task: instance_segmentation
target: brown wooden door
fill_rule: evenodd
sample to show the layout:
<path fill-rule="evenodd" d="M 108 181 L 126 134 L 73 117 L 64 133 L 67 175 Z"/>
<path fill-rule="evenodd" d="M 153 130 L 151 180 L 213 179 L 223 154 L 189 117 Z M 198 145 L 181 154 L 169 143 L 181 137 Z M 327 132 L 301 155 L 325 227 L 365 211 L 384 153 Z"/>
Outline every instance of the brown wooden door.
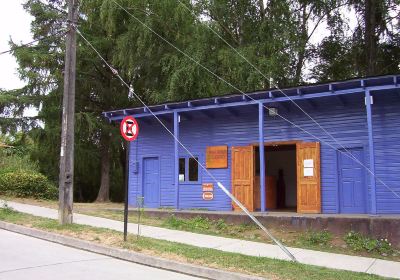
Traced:
<path fill-rule="evenodd" d="M 254 146 L 243 146 L 241 147 L 232 147 L 231 151 L 232 162 L 231 166 L 232 178 L 232 194 L 250 211 L 254 211 L 254 201 L 253 197 L 254 181 L 255 174 L 254 161 Z M 232 201 L 233 210 L 240 210 L 240 208 Z"/>
<path fill-rule="evenodd" d="M 320 172 L 320 142 L 311 142 L 309 143 L 305 142 L 296 144 L 297 166 L 297 212 L 302 213 L 320 213 L 321 209 Z"/>

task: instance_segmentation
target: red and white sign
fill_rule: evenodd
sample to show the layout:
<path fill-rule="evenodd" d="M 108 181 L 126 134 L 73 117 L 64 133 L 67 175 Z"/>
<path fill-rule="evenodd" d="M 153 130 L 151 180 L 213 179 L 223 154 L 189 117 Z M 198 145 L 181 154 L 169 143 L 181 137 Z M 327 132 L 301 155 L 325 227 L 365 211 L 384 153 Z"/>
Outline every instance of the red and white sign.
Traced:
<path fill-rule="evenodd" d="M 202 194 L 203 200 L 213 200 L 214 196 L 213 192 L 203 192 L 203 196 Z"/>
<path fill-rule="evenodd" d="M 202 186 L 202 191 L 205 192 L 213 192 L 214 189 L 213 184 L 214 183 L 203 183 Z"/>
<path fill-rule="evenodd" d="M 132 141 L 136 139 L 138 135 L 139 131 L 139 127 L 137 122 L 134 117 L 128 116 L 121 121 L 120 128 L 120 132 L 124 139 L 128 141 Z"/>

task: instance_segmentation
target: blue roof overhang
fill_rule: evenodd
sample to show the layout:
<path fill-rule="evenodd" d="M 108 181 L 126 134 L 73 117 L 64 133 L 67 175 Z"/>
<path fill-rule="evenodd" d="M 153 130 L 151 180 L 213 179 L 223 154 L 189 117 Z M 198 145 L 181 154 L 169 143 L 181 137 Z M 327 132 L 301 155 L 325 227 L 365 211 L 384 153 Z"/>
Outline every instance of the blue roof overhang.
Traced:
<path fill-rule="evenodd" d="M 174 111 L 179 112 L 199 111 L 213 109 L 237 107 L 262 103 L 267 105 L 283 102 L 287 102 L 305 100 L 309 100 L 326 97 L 339 97 L 351 94 L 363 93 L 367 90 L 373 93 L 378 91 L 387 92 L 394 89 L 399 89 L 400 75 L 392 75 L 388 76 L 383 76 L 335 82 L 323 84 L 310 85 L 292 88 L 282 89 L 275 89 L 246 93 L 250 98 L 242 94 L 239 94 L 179 102 L 167 103 L 159 105 L 154 105 L 146 107 L 139 107 L 103 112 L 103 115 L 111 121 L 119 121 L 129 115 L 138 118 L 146 117 L 154 115 L 161 115 L 173 113 Z M 287 96 L 281 93 L 284 92 Z"/>

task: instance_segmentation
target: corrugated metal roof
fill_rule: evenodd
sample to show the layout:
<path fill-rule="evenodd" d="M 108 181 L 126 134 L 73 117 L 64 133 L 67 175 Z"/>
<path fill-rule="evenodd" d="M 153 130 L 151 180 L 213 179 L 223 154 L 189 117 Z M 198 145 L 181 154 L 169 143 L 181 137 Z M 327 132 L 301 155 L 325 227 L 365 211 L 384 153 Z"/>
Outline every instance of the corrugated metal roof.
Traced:
<path fill-rule="evenodd" d="M 260 101 L 264 103 L 273 102 L 286 102 L 291 100 L 310 99 L 321 97 L 350 94 L 365 91 L 365 89 L 376 90 L 381 90 L 393 88 L 398 88 L 398 84 L 400 80 L 400 75 L 389 75 L 385 76 L 381 76 L 332 82 L 323 84 L 314 84 L 288 88 L 276 89 L 276 88 L 245 93 L 251 98 L 249 98 L 242 94 L 232 94 L 207 98 L 175 102 L 169 102 L 161 104 L 148 106 L 152 112 L 159 114 L 162 113 L 171 113 L 174 111 L 188 111 L 221 107 L 229 107 L 255 103 Z M 132 115 L 136 117 L 141 117 L 151 115 L 148 109 L 144 107 L 137 107 L 104 112 L 102 114 L 110 120 L 119 120 L 128 115 Z"/>

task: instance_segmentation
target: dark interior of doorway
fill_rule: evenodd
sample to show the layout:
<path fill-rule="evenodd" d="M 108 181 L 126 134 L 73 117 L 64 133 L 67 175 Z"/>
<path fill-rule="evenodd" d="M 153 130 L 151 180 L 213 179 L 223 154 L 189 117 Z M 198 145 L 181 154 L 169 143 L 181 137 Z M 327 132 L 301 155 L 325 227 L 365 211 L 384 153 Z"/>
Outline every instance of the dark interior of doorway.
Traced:
<path fill-rule="evenodd" d="M 297 211 L 297 181 L 296 158 L 296 145 L 267 145 L 265 147 L 265 169 L 267 190 L 266 193 L 266 209 L 269 211 Z M 256 156 L 255 160 L 256 174 L 256 178 L 259 178 L 260 174 L 259 147 L 256 147 Z"/>

